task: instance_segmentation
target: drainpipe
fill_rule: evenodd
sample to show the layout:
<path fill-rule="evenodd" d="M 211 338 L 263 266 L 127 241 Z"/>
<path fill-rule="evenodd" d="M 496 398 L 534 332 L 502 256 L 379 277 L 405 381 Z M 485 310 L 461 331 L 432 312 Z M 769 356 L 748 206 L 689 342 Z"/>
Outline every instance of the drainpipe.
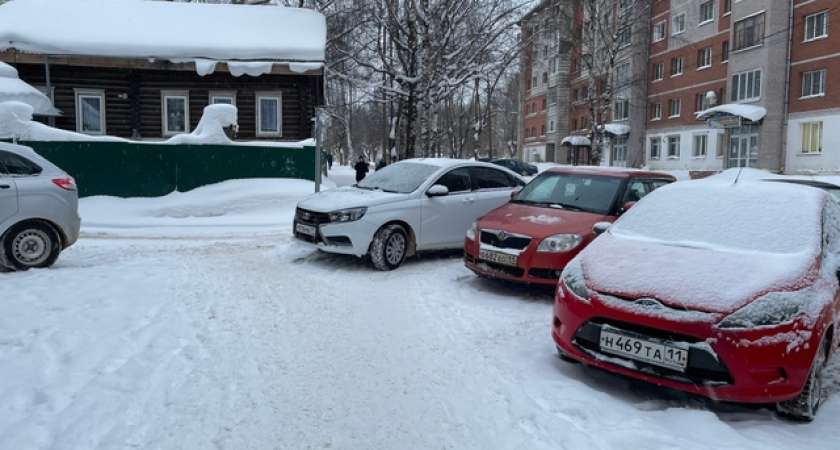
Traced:
<path fill-rule="evenodd" d="M 50 101 L 52 106 L 54 107 L 54 99 L 52 93 L 51 85 L 50 64 L 50 56 L 45 54 L 45 62 L 46 94 Z M 55 118 L 51 114 L 48 118 L 48 124 L 51 128 L 55 126 Z"/>
<path fill-rule="evenodd" d="M 784 95 L 783 118 L 781 143 L 782 147 L 780 169 L 780 173 L 785 173 L 786 169 L 787 146 L 789 115 L 789 107 L 791 69 L 792 51 L 794 12 L 794 0 L 790 0 L 789 5 L 788 42 L 787 47 L 786 64 L 784 88 Z"/>

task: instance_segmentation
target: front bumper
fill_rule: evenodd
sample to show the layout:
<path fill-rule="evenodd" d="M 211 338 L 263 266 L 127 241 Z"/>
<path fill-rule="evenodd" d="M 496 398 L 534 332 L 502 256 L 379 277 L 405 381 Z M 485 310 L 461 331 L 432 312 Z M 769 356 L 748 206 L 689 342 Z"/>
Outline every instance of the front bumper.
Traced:
<path fill-rule="evenodd" d="M 711 314 L 704 320 L 689 321 L 670 318 L 666 315 L 643 315 L 608 307 L 594 291 L 589 302 L 574 297 L 561 282 L 554 305 L 552 337 L 560 352 L 580 362 L 629 377 L 711 398 L 717 400 L 744 403 L 772 403 L 793 399 L 803 388 L 821 336 L 809 331 L 793 329 L 794 325 L 752 330 L 723 330 L 713 327 L 721 317 Z M 606 326 L 661 342 L 668 342 L 689 350 L 687 366 L 683 371 L 672 369 L 603 351 L 599 344 L 599 334 Z M 791 345 L 791 336 L 798 336 L 798 346 Z"/>
<path fill-rule="evenodd" d="M 365 216 L 359 220 L 347 222 L 330 222 L 326 213 L 317 213 L 306 210 L 307 216 L 305 220 L 301 216 L 301 212 L 297 211 L 293 224 L 292 231 L 295 239 L 314 248 L 333 253 L 361 256 L 367 254 L 375 232 L 378 228 L 378 224 L 368 221 Z"/>
<path fill-rule="evenodd" d="M 476 240 L 465 238 L 463 259 L 466 267 L 479 275 L 502 280 L 531 284 L 553 286 L 557 285 L 561 273 L 566 264 L 579 252 L 583 245 L 572 251 L 563 253 L 538 253 L 534 249 L 538 243 L 530 243 L 527 248 L 519 253 L 516 266 L 508 265 L 479 258 L 480 243 Z"/>

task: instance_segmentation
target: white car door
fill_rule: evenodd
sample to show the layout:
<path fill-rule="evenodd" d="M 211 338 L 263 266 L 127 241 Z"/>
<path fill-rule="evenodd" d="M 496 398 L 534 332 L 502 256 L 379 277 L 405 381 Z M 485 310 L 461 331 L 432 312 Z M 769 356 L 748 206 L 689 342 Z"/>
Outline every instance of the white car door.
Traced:
<path fill-rule="evenodd" d="M 503 205 L 508 202 L 514 189 L 522 186 L 517 183 L 517 179 L 513 177 L 503 170 L 485 167 L 474 167 L 471 172 L 471 176 L 473 183 L 475 200 L 474 209 L 477 218 Z"/>
<path fill-rule="evenodd" d="M 3 223 L 18 212 L 18 198 L 17 187 L 14 179 L 5 172 L 5 168 L 0 164 L 0 233 L 3 232 L 8 224 Z"/>
<path fill-rule="evenodd" d="M 450 190 L 448 195 L 432 197 L 424 195 L 421 201 L 422 217 L 418 240 L 418 248 L 423 249 L 448 248 L 456 248 L 462 246 L 466 230 L 476 217 L 475 210 L 475 196 L 472 190 L 472 183 L 470 179 L 470 169 L 466 167 L 460 167 L 451 170 L 442 175 L 433 184 L 440 184 L 445 186 Z"/>

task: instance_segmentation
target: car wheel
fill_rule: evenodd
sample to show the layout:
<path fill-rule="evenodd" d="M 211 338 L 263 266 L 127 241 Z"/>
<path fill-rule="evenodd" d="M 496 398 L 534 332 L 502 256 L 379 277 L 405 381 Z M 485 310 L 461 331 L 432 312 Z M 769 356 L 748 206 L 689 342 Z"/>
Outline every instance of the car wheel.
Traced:
<path fill-rule="evenodd" d="M 782 416 L 799 421 L 812 421 L 822 401 L 823 379 L 823 371 L 826 361 L 826 356 L 828 345 L 828 334 L 822 341 L 813 362 L 804 387 L 799 395 L 794 399 L 777 403 L 777 412 Z"/>
<path fill-rule="evenodd" d="M 52 266 L 57 259 L 61 250 L 60 242 L 57 234 L 53 228 L 43 222 L 30 222 L 14 226 L 5 234 L 0 245 L 0 263 L 11 270 L 27 270 L 33 268 L 43 268 Z"/>
<path fill-rule="evenodd" d="M 371 252 L 371 260 L 373 264 L 377 269 L 385 271 L 396 269 L 402 264 L 405 259 L 408 246 L 408 239 L 407 234 L 403 227 L 399 225 L 389 225 L 378 230 L 374 237 Z"/>

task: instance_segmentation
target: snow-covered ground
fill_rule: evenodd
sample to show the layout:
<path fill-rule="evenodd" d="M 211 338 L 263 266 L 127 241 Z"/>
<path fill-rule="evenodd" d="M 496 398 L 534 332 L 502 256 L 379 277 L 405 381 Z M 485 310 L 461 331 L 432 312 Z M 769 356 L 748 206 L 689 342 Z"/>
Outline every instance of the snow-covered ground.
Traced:
<path fill-rule="evenodd" d="M 830 395 L 813 424 L 796 424 L 778 420 L 769 409 L 716 404 L 559 361 L 550 338 L 551 294 L 482 280 L 465 269 L 458 253 L 424 254 L 392 272 L 378 272 L 359 258 L 318 253 L 292 242 L 291 225 L 295 203 L 314 188 L 312 183 L 296 180 L 239 180 L 156 199 L 85 198 L 81 202 L 83 236 L 52 269 L 0 274 L 0 449 L 524 449 L 837 449 L 840 441 L 840 364 L 835 360 L 830 373 Z M 352 170 L 336 165 L 324 187 L 351 183 Z"/>

